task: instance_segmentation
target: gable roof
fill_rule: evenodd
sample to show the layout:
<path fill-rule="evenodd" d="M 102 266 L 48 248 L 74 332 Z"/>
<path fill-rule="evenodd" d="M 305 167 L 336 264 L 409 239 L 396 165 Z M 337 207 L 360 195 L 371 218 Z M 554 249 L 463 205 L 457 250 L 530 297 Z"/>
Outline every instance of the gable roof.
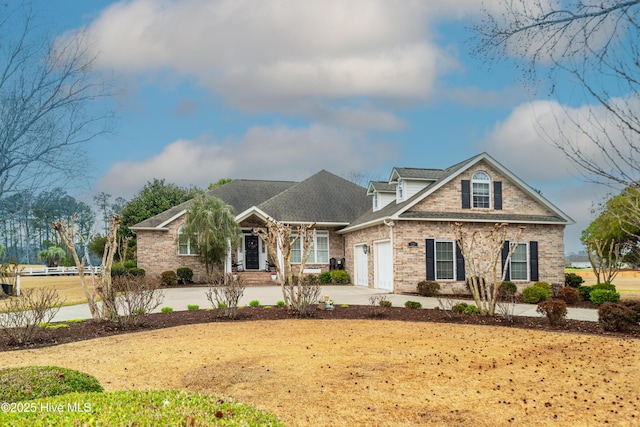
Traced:
<path fill-rule="evenodd" d="M 486 153 L 482 153 L 443 170 L 429 169 L 421 169 L 421 171 L 432 171 L 432 175 L 427 172 L 423 172 L 422 176 L 435 176 L 439 173 L 440 177 L 431 184 L 424 188 L 408 199 L 400 203 L 392 203 L 375 212 L 371 209 L 339 232 L 343 233 L 371 226 L 388 220 L 399 219 L 430 220 L 458 220 L 496 222 L 494 221 L 554 224 L 574 224 L 573 220 L 567 215 L 498 162 Z M 491 214 L 468 212 L 461 213 L 423 212 L 409 212 L 409 209 L 427 197 L 474 165 L 483 160 L 506 176 L 511 182 L 538 202 L 551 211 L 554 215 L 527 215 L 505 214 L 501 213 Z M 390 180 L 394 177 L 394 172 L 405 173 L 406 168 L 394 168 Z M 418 176 L 417 172 L 412 176 Z"/>
<path fill-rule="evenodd" d="M 261 203 L 277 194 L 281 193 L 297 183 L 290 181 L 276 181 L 254 180 L 235 179 L 227 183 L 213 189 L 206 193 L 217 197 L 233 207 L 236 213 L 242 212 L 250 207 Z M 185 213 L 192 200 L 183 203 L 139 223 L 129 228 L 133 230 L 152 229 L 162 229 L 167 224 Z"/>
<path fill-rule="evenodd" d="M 370 181 L 367 191 L 367 195 L 372 195 L 376 191 L 380 193 L 395 193 L 396 191 L 395 186 L 385 181 Z"/>
<path fill-rule="evenodd" d="M 411 180 L 418 180 L 435 181 L 441 178 L 445 174 L 445 170 L 439 169 L 410 168 L 403 167 L 393 167 L 389 180 L 389 183 L 397 182 L 398 179 Z"/>
<path fill-rule="evenodd" d="M 364 188 L 329 172 L 323 170 L 300 182 L 280 181 L 247 180 L 237 179 L 212 190 L 207 193 L 216 196 L 233 207 L 237 219 L 241 220 L 253 215 L 263 218 L 270 217 L 282 222 L 293 223 L 307 223 L 312 222 L 344 226 L 348 225 L 352 220 L 362 215 L 369 207 L 369 202 Z M 190 200 L 130 227 L 133 230 L 166 230 L 165 226 L 186 213 L 186 209 L 193 202 Z"/>

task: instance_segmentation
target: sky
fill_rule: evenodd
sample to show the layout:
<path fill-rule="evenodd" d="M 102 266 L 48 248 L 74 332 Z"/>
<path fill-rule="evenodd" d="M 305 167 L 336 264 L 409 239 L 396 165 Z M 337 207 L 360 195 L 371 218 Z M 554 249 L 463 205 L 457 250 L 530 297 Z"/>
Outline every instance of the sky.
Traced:
<path fill-rule="evenodd" d="M 116 119 L 111 133 L 94 139 L 85 146 L 91 179 L 84 196 L 103 192 L 130 200 L 153 177 L 182 186 L 205 186 L 222 178 L 301 180 L 322 169 L 347 177 L 357 172 L 371 179 L 388 179 L 392 167 L 444 168 L 485 151 L 542 194 L 577 222 L 566 229 L 565 252 L 581 251 L 580 233 L 591 221 L 590 207 L 612 189 L 586 182 L 568 159 L 541 136 L 541 128 L 557 125 L 551 114 L 566 106 L 578 113 L 584 106 L 537 96 L 526 90 L 513 63 L 490 64 L 473 54 L 470 26 L 482 16 L 478 0 L 213 0 L 132 0 L 128 1 L 84 0 L 33 0 L 33 7 L 61 41 L 86 30 L 100 70 L 111 75 L 118 89 L 115 101 Z M 499 8 L 488 3 L 488 8 L 499 13 Z"/>

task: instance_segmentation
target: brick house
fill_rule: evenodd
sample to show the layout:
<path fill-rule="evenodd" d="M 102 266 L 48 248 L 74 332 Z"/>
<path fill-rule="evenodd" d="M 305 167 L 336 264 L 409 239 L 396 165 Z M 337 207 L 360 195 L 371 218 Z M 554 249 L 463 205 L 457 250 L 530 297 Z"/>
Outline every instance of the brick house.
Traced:
<path fill-rule="evenodd" d="M 394 168 L 388 181 L 370 183 L 366 189 L 323 170 L 301 182 L 235 180 L 210 192 L 234 207 L 243 233 L 242 244 L 233 250 L 234 258 L 247 270 L 264 270 L 267 264 L 266 246 L 251 233 L 253 228 L 264 226 L 265 218 L 270 217 L 282 222 L 293 224 L 316 222 L 317 237 L 308 267 L 320 271 L 328 271 L 331 259 L 344 259 L 353 284 L 396 292 L 415 291 L 416 284 L 422 280 L 436 280 L 444 287 L 463 286 L 465 278 L 464 261 L 454 239 L 453 222 L 463 223 L 468 230 L 488 230 L 496 223 L 507 223 L 512 236 L 521 225 L 525 227 L 519 242 L 508 242 L 518 246 L 509 266 L 509 278 L 521 287 L 539 280 L 555 283 L 564 282 L 564 227 L 574 221 L 485 152 L 445 169 Z M 193 268 L 196 277 L 201 277 L 203 270 L 188 244 L 177 245 L 179 231 L 184 219 L 187 202 L 131 227 L 138 235 L 138 265 L 150 274 L 156 274 L 182 266 Z M 299 262 L 300 254 L 294 250 L 292 257 L 293 263 Z"/>

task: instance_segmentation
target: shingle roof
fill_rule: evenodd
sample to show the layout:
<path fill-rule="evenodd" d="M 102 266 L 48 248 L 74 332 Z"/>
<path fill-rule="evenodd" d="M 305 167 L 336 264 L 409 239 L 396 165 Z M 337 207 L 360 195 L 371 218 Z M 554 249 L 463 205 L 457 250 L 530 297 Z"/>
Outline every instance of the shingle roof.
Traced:
<path fill-rule="evenodd" d="M 526 222 L 535 222 L 569 224 L 574 221 L 541 196 L 537 196 L 526 184 L 522 184 L 523 190 L 529 192 L 533 197 L 537 198 L 553 212 L 557 212 L 558 216 L 534 216 L 528 215 L 496 214 L 492 217 L 483 213 L 476 216 L 472 213 L 452 213 L 448 212 L 438 213 L 407 211 L 415 203 L 425 197 L 438 186 L 459 174 L 467 168 L 479 161 L 484 159 L 503 171 L 508 176 L 512 176 L 515 183 L 521 185 L 519 179 L 487 154 L 483 153 L 451 166 L 443 170 L 431 169 L 393 168 L 397 171 L 406 175 L 399 175 L 403 178 L 411 176 L 416 177 L 420 176 L 424 179 L 428 176 L 434 177 L 439 176 L 435 182 L 421 190 L 410 198 L 400 203 L 392 203 L 375 212 L 371 209 L 360 217 L 350 223 L 345 232 L 366 224 L 379 222 L 386 218 L 395 217 L 409 219 L 443 219 L 478 220 L 491 218 L 492 221 L 515 222 L 519 220 Z"/>
<path fill-rule="evenodd" d="M 233 207 L 236 214 L 244 211 L 250 207 L 255 206 L 297 184 L 292 181 L 275 181 L 253 180 L 236 179 L 228 183 L 210 190 L 208 194 L 214 195 Z M 132 227 L 133 230 L 140 228 L 152 228 L 157 227 L 184 211 L 190 205 L 192 201 L 190 200 L 141 222 Z"/>
<path fill-rule="evenodd" d="M 391 178 L 392 177 L 397 174 L 400 178 L 405 179 L 432 180 L 439 180 L 446 172 L 445 170 L 439 169 L 408 168 L 404 167 L 395 167 L 392 172 Z"/>
<path fill-rule="evenodd" d="M 312 221 L 319 222 L 342 223 L 347 224 L 365 212 L 370 207 L 370 201 L 366 195 L 366 189 L 347 180 L 323 170 L 257 206 L 261 210 L 277 220 L 284 222 L 308 222 Z"/>
<path fill-rule="evenodd" d="M 371 181 L 369 184 L 369 190 L 372 190 L 380 192 L 395 193 L 396 191 L 395 186 L 385 181 Z"/>

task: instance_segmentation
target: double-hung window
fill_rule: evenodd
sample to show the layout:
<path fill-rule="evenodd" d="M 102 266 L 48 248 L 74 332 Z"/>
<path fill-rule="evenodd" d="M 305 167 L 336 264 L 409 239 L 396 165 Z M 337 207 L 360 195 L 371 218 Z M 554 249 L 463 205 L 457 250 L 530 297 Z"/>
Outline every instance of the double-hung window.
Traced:
<path fill-rule="evenodd" d="M 454 251 L 455 247 L 453 241 L 435 241 L 435 276 L 436 280 L 453 280 L 455 277 L 455 255 Z"/>
<path fill-rule="evenodd" d="M 314 237 L 312 249 L 306 262 L 309 264 L 329 264 L 329 232 L 325 230 L 317 230 Z M 290 260 L 292 264 L 301 264 L 302 251 L 301 242 L 299 238 L 292 244 L 291 251 L 291 255 Z M 292 240 L 298 235 L 294 232 L 291 238 Z"/>
<path fill-rule="evenodd" d="M 480 171 L 475 173 L 472 178 L 472 203 L 473 208 L 490 208 L 491 204 L 490 197 L 490 179 L 487 173 Z"/>
<path fill-rule="evenodd" d="M 184 232 L 184 224 L 178 230 L 178 255 L 198 255 L 197 234 L 192 234 L 190 235 Z"/>
<path fill-rule="evenodd" d="M 510 280 L 520 280 L 525 281 L 529 280 L 528 273 L 529 270 L 528 265 L 528 247 L 526 243 L 517 243 L 517 247 L 513 253 L 510 260 Z M 511 243 L 512 248 L 516 243 Z"/>

